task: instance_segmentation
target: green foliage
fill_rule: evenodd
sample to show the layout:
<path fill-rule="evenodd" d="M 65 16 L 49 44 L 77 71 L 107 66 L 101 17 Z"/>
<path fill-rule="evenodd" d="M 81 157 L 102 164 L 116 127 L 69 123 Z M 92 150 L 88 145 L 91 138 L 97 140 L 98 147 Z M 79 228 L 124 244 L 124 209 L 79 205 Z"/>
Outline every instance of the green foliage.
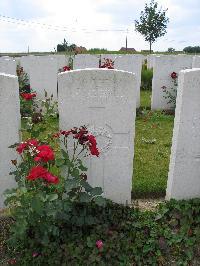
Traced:
<path fill-rule="evenodd" d="M 150 54 L 151 52 L 151 46 L 157 39 L 158 38 L 165 35 L 166 33 L 167 24 L 169 20 L 166 16 L 166 11 L 168 10 L 161 10 L 163 9 L 158 10 L 158 3 L 153 0 L 151 0 L 150 5 L 145 4 L 145 6 L 144 11 L 141 12 L 139 20 L 135 20 L 135 30 L 143 35 L 145 39 L 145 41 L 148 41 L 150 45 Z"/>
<path fill-rule="evenodd" d="M 184 52 L 189 53 L 200 53 L 200 46 L 195 46 L 191 47 L 193 46 L 187 46 L 189 47 L 185 47 L 183 50 Z"/>
<path fill-rule="evenodd" d="M 175 53 L 176 50 L 174 50 L 176 49 L 171 47 L 167 49 L 169 50 L 166 52 L 171 53 Z"/>
<path fill-rule="evenodd" d="M 173 79 L 172 80 L 172 86 L 169 90 L 166 86 L 164 86 L 161 88 L 165 94 L 162 96 L 167 100 L 167 104 L 170 104 L 171 106 L 170 110 L 171 109 L 175 110 L 176 106 L 177 90 L 178 86 L 178 82 L 177 78 Z"/>
<path fill-rule="evenodd" d="M 151 90 L 152 88 L 152 83 L 153 73 L 153 69 L 147 69 L 147 66 L 145 65 L 143 65 L 141 75 L 141 89 L 146 90 Z"/>
<path fill-rule="evenodd" d="M 71 52 L 75 50 L 76 46 L 75 44 L 71 44 L 70 46 L 64 37 L 64 40 L 62 44 L 57 44 L 57 52 Z"/>
<path fill-rule="evenodd" d="M 48 226 L 51 233 L 51 238 L 43 239 L 43 245 L 28 247 L 26 242 L 26 248 L 18 248 L 18 254 L 15 249 L 12 256 L 17 256 L 18 265 L 120 265 L 198 265 L 199 260 L 197 252 L 200 242 L 200 199 L 186 201 L 177 201 L 173 200 L 161 204 L 157 210 L 153 212 L 141 212 L 140 210 L 110 203 L 103 207 L 93 206 L 87 209 L 87 216 L 97 217 L 97 223 L 87 227 L 86 230 L 78 226 L 70 227 L 64 223 L 59 225 L 59 231 L 57 231 L 54 224 L 49 227 L 48 222 L 44 224 L 43 231 Z M 103 243 L 103 247 L 99 250 L 95 244 L 100 238 Z M 22 231 L 25 225 L 22 221 L 21 227 L 19 224 L 19 230 Z M 196 254 L 197 264 L 192 264 Z M 80 207 L 79 217 L 81 221 L 81 209 Z M 33 237 L 38 237 L 32 235 L 31 231 L 28 233 Z M 52 219 L 50 215 L 48 219 Z"/>

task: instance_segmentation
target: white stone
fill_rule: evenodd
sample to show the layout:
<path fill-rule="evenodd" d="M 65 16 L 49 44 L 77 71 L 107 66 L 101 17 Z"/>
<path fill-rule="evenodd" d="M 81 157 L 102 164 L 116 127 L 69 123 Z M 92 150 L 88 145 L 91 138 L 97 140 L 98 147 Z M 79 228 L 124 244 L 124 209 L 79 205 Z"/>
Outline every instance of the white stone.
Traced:
<path fill-rule="evenodd" d="M 200 69 L 194 69 L 192 70 L 185 70 L 180 72 L 179 79 L 179 89 L 178 91 L 174 125 L 173 137 L 169 170 L 166 198 L 169 199 L 173 198 L 178 199 L 200 198 L 200 103 Z"/>
<path fill-rule="evenodd" d="M 0 160 L 0 208 L 4 207 L 3 206 L 3 193 L 6 189 L 11 188 L 15 185 L 14 177 L 9 175 L 9 171 L 13 170 L 11 162 L 12 159 L 16 159 L 16 153 L 11 149 L 7 147 L 19 141 L 20 119 L 20 114 L 19 93 L 18 80 L 16 76 L 0 73 L 0 141 L 0 149 L 1 153 Z"/>
<path fill-rule="evenodd" d="M 101 154 L 99 158 L 93 156 L 89 161 L 88 180 L 92 186 L 101 186 L 104 192 L 104 196 L 118 203 L 131 203 L 131 197 L 132 180 L 133 164 L 134 144 L 135 124 L 136 102 L 136 80 L 133 78 L 134 74 L 127 72 L 115 70 L 99 69 L 86 69 L 84 70 L 78 70 L 62 73 L 58 75 L 59 98 L 58 103 L 60 123 L 60 129 L 66 130 L 76 126 L 87 125 L 97 138 L 97 144 L 99 144 Z"/>
<path fill-rule="evenodd" d="M 185 55 L 179 55 L 175 56 L 158 56 L 154 57 L 153 73 L 152 88 L 151 109 L 154 110 L 164 110 L 173 108 L 173 104 L 168 103 L 169 99 L 164 99 L 165 94 L 162 88 L 164 85 L 169 90 L 174 87 L 173 86 L 173 82 L 171 76 L 171 72 L 175 72 L 178 74 L 180 70 L 188 69 L 192 67 L 192 57 Z"/>
<path fill-rule="evenodd" d="M 20 66 L 24 68 L 23 69 L 28 75 L 30 78 L 30 71 L 32 66 L 32 62 L 35 58 L 35 56 L 33 55 L 29 55 L 31 56 L 22 56 L 20 59 Z"/>
<path fill-rule="evenodd" d="M 192 68 L 200 68 L 200 56 L 195 56 L 193 57 Z"/>
<path fill-rule="evenodd" d="M 101 55 L 102 62 L 104 62 L 104 58 L 106 59 L 108 58 L 114 61 L 114 69 L 126 71 L 131 72 L 135 74 L 136 82 L 136 106 L 139 107 L 140 105 L 140 95 L 141 77 L 142 63 L 143 59 L 143 55 L 134 55 L 126 54 L 128 55 L 112 54 L 104 54 L 106 55 Z"/>
<path fill-rule="evenodd" d="M 57 70 L 58 70 L 64 67 L 64 66 L 68 66 L 69 64 L 69 56 L 67 55 L 52 55 L 49 57 L 55 58 L 57 62 Z"/>
<path fill-rule="evenodd" d="M 4 73 L 12 75 L 16 75 L 16 61 L 11 58 L 7 57 L 3 57 L 1 58 L 0 59 L 0 73 Z"/>
<path fill-rule="evenodd" d="M 83 54 L 79 54 L 75 56 L 73 63 L 73 68 L 74 70 L 78 69 L 93 68 L 98 68 L 99 66 L 99 56 L 97 55 Z"/>
<path fill-rule="evenodd" d="M 155 57 L 158 56 L 163 56 L 161 55 L 155 54 L 151 54 L 147 56 L 147 68 L 149 69 L 153 68 L 154 60 Z"/>
<path fill-rule="evenodd" d="M 37 98 L 40 99 L 44 99 L 45 91 L 47 92 L 48 96 L 52 96 L 50 95 L 53 94 L 55 101 L 57 98 L 57 61 L 56 59 L 49 56 L 43 56 L 45 57 L 39 56 L 35 56 L 33 60 L 31 60 L 31 66 L 29 70 L 30 78 L 30 85 L 33 91 L 37 92 Z"/>

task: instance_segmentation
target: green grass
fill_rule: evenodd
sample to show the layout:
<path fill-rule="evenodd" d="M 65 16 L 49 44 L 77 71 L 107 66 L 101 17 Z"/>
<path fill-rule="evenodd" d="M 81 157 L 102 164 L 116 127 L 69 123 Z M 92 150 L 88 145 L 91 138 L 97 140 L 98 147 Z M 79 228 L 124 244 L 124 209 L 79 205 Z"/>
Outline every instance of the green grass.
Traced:
<path fill-rule="evenodd" d="M 168 172 L 169 164 L 170 153 L 172 138 L 173 124 L 174 116 L 165 115 L 160 112 L 145 111 L 136 117 L 136 123 L 135 147 L 134 160 L 133 187 L 133 197 L 155 197 L 164 196 L 166 188 Z"/>
<path fill-rule="evenodd" d="M 140 104 L 141 108 L 146 108 L 150 109 L 151 105 L 151 91 L 149 90 L 141 90 L 140 97 Z"/>

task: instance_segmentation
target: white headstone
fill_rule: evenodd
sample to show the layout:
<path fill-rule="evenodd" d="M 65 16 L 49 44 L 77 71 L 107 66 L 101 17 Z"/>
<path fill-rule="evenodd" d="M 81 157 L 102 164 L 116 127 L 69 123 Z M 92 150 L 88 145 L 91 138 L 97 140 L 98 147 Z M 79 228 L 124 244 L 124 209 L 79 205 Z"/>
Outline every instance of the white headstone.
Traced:
<path fill-rule="evenodd" d="M 58 104 L 59 108 L 60 128 L 64 130 L 76 126 L 87 125 L 91 131 L 97 138 L 97 143 L 100 148 L 100 158 L 92 157 L 89 162 L 88 179 L 92 186 L 101 186 L 104 192 L 104 196 L 118 203 L 130 203 L 131 197 L 133 163 L 134 147 L 135 122 L 136 104 L 136 80 L 133 78 L 134 74 L 127 72 L 115 70 L 97 69 L 86 69 L 84 70 L 79 70 L 62 73 L 58 75 L 59 95 L 59 99 Z"/>
<path fill-rule="evenodd" d="M 99 66 L 99 56 L 97 55 L 83 54 L 79 54 L 75 56 L 73 63 L 73 68 L 74 70 L 78 69 L 93 68 L 98 68 Z"/>
<path fill-rule="evenodd" d="M 9 175 L 12 168 L 11 160 L 16 158 L 16 154 L 11 149 L 7 147 L 19 141 L 20 118 L 20 114 L 19 93 L 18 80 L 16 76 L 0 73 L 0 141 L 0 149 L 1 153 L 0 160 L 0 207 L 1 209 L 3 206 L 3 193 L 6 189 L 11 188 L 15 185 L 14 177 Z"/>
<path fill-rule="evenodd" d="M 169 101 L 170 100 L 165 98 L 166 94 L 163 89 L 162 87 L 164 86 L 169 90 L 174 87 L 173 81 L 171 77 L 171 72 L 175 72 L 178 74 L 180 70 L 188 69 L 192 67 L 192 57 L 185 55 L 179 55 L 175 56 L 158 56 L 154 57 L 153 75 L 152 86 L 152 87 L 151 110 L 165 110 L 173 108 L 173 104 L 168 103 Z"/>
<path fill-rule="evenodd" d="M 29 76 L 30 78 L 30 70 L 32 66 L 32 62 L 35 58 L 35 56 L 33 55 L 29 55 L 31 56 L 22 56 L 20 59 L 20 66 L 24 68 L 23 69 Z"/>
<path fill-rule="evenodd" d="M 139 107 L 140 105 L 140 95 L 141 77 L 142 64 L 143 56 L 141 55 L 118 55 L 115 60 L 114 64 L 114 68 L 118 70 L 121 70 L 131 72 L 135 74 L 136 82 L 136 106 Z"/>
<path fill-rule="evenodd" d="M 34 92 L 35 91 L 36 91 L 38 100 L 39 99 L 44 99 L 45 91 L 47 92 L 48 96 L 52 96 L 50 95 L 53 94 L 55 101 L 57 98 L 57 60 L 54 58 L 47 56 L 35 56 L 31 63 L 30 74 L 30 85 Z"/>
<path fill-rule="evenodd" d="M 69 56 L 65 55 L 52 55 L 49 57 L 55 58 L 57 62 L 57 70 L 58 70 L 64 67 L 64 66 L 68 66 L 69 62 Z"/>
<path fill-rule="evenodd" d="M 200 68 L 200 56 L 195 56 L 193 57 L 192 68 Z"/>
<path fill-rule="evenodd" d="M 0 73 L 4 73 L 12 75 L 16 75 L 16 61 L 7 57 L 4 57 L 0 58 Z"/>
<path fill-rule="evenodd" d="M 178 91 L 174 125 L 173 138 L 171 153 L 169 172 L 166 196 L 167 199 L 187 199 L 200 197 L 200 103 L 200 69 L 195 69 L 191 70 L 185 70 L 180 72 L 179 77 L 179 89 Z"/>
<path fill-rule="evenodd" d="M 147 55 L 147 68 L 149 69 L 153 68 L 154 60 L 154 59 L 156 56 L 160 56 L 162 55 L 154 54 L 149 54 L 151 55 Z"/>

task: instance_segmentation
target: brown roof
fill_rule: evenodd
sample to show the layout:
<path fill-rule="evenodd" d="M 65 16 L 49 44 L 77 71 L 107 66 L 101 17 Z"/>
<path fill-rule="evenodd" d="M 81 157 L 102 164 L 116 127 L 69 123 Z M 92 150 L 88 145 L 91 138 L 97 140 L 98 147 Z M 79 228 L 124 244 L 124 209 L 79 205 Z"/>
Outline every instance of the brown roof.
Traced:
<path fill-rule="evenodd" d="M 135 48 L 127 48 L 123 47 L 119 50 L 122 51 L 130 51 L 135 52 L 136 51 Z"/>

